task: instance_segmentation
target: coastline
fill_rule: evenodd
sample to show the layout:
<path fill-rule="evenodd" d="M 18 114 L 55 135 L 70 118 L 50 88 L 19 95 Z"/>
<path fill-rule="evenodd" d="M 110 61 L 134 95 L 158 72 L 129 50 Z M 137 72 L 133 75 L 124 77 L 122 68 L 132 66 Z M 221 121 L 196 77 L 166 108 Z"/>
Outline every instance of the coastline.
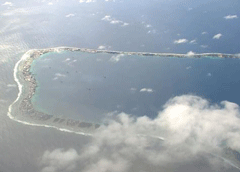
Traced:
<path fill-rule="evenodd" d="M 65 118 L 60 118 L 56 116 L 45 114 L 41 112 L 36 111 L 31 103 L 31 99 L 35 92 L 37 85 L 36 80 L 30 71 L 31 65 L 34 60 L 38 58 L 42 55 L 52 52 L 73 51 L 77 51 L 89 53 L 95 53 L 120 54 L 128 55 L 149 56 L 165 57 L 188 58 L 216 57 L 219 58 L 240 58 L 240 56 L 235 55 L 231 54 L 211 53 L 195 54 L 191 55 L 185 54 L 163 53 L 132 52 L 115 51 L 101 50 L 97 50 L 84 48 L 66 47 L 55 47 L 57 48 L 37 49 L 30 50 L 24 54 L 20 60 L 16 64 L 14 70 L 14 79 L 17 83 L 19 90 L 19 92 L 16 100 L 9 106 L 8 113 L 9 118 L 16 121 L 27 125 L 38 126 L 57 129 L 61 131 L 70 132 L 83 135 L 90 135 L 95 130 L 101 126 L 98 124 L 93 124 Z"/>

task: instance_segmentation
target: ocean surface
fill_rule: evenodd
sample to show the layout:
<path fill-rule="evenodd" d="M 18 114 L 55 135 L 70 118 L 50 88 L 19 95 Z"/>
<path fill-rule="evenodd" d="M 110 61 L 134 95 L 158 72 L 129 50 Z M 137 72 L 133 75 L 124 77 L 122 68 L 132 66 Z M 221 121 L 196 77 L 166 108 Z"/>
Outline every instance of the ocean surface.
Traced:
<path fill-rule="evenodd" d="M 240 38 L 239 19 L 227 20 L 223 16 L 232 15 L 240 16 L 240 5 L 239 0 L 230 0 L 215 1 L 205 0 L 201 1 L 183 0 L 160 1 L 154 0 L 150 1 L 138 0 L 128 1 L 124 0 L 106 1 L 100 0 L 90 3 L 81 3 L 77 0 L 47 0 L 43 1 L 37 0 L 12 0 L 11 4 L 0 1 L 0 172 L 41 172 L 45 166 L 40 160 L 45 152 L 60 149 L 66 150 L 73 149 L 80 153 L 90 143 L 92 138 L 56 130 L 51 128 L 37 127 L 25 125 L 12 120 L 7 115 L 9 105 L 17 98 L 18 88 L 13 76 L 13 68 L 27 50 L 63 46 L 94 48 L 103 48 L 112 50 L 184 53 L 191 51 L 198 53 L 204 52 L 239 53 L 239 42 Z M 138 116 L 147 115 L 153 118 L 165 102 L 172 96 L 193 93 L 204 97 L 215 103 L 226 100 L 240 104 L 239 95 L 239 59 L 188 59 L 164 58 L 160 59 L 128 56 L 122 57 L 117 63 L 109 61 L 111 56 L 96 54 L 74 54 L 64 53 L 62 54 L 49 54 L 45 57 L 39 59 L 34 68 L 36 70 L 39 87 L 35 101 L 40 102 L 36 106 L 40 109 L 53 113 L 58 112 L 56 106 L 62 108 L 61 116 L 71 115 L 75 119 L 83 118 L 88 121 L 101 120 L 105 114 L 115 110 L 122 111 Z M 208 162 L 199 160 L 195 161 L 172 164 L 170 171 L 216 171 Z M 150 170 L 159 172 L 159 167 L 145 165 L 143 161 L 136 161 L 130 171 Z M 219 171 L 240 171 L 233 167 L 222 167 Z M 186 38 L 188 42 L 176 45 L 173 41 Z M 153 88 L 153 93 L 139 91 L 143 88 Z M 77 107 L 85 111 L 89 116 L 77 113 Z M 71 62 L 78 60 L 69 66 L 64 62 L 69 57 Z M 219 39 L 213 39 L 214 35 L 220 33 L 224 36 Z M 56 72 L 67 76 L 60 77 L 54 81 Z M 74 105 L 69 115 L 64 109 Z M 56 104 L 57 98 L 61 98 L 60 106 Z M 113 91 L 110 83 L 119 89 Z M 102 20 L 107 16 L 111 16 L 111 20 Z M 118 20 L 127 23 L 124 27 Z M 115 96 L 109 95 L 110 89 Z M 97 110 L 97 119 L 92 117 L 96 115 L 95 110 Z M 81 165 L 76 171 L 82 171 Z M 70 93 L 75 94 L 69 98 Z M 104 87 L 109 85 L 109 90 Z M 49 102 L 48 106 L 44 101 Z M 78 76 L 76 81 L 74 76 Z M 139 105 L 144 105 L 144 109 Z"/>

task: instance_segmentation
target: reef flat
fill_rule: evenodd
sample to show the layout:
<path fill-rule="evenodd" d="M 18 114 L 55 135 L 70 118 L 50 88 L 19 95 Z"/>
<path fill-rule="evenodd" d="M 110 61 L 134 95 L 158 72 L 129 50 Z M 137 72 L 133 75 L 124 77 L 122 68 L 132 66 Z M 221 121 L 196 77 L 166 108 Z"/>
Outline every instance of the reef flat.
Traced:
<path fill-rule="evenodd" d="M 68 47 L 56 47 L 58 48 L 38 49 L 31 50 L 24 54 L 20 61 L 16 65 L 14 71 L 14 76 L 15 80 L 18 84 L 19 89 L 19 93 L 17 99 L 10 105 L 9 110 L 8 116 L 12 119 L 26 124 L 39 126 L 52 127 L 63 130 L 71 132 L 75 132 L 85 134 L 90 134 L 94 131 L 100 127 L 100 124 L 95 124 L 77 120 L 62 118 L 56 115 L 51 115 L 41 112 L 37 111 L 33 106 L 31 100 L 36 90 L 37 82 L 34 76 L 30 71 L 31 66 L 33 61 L 43 55 L 47 53 L 54 52 L 73 51 L 77 51 L 89 53 L 104 53 L 116 55 L 120 54 L 127 55 L 149 56 L 164 57 L 187 58 L 200 58 L 204 57 L 229 58 L 239 58 L 239 55 L 228 54 L 214 53 L 194 54 L 190 55 L 186 54 L 162 53 L 133 52 L 114 51 L 104 50 L 98 50 L 82 48 Z"/>

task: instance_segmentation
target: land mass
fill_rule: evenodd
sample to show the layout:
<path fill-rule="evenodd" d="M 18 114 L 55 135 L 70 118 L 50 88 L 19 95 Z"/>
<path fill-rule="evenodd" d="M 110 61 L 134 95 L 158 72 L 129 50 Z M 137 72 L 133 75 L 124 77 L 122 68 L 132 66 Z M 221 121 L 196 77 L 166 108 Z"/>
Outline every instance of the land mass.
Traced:
<path fill-rule="evenodd" d="M 134 52 L 113 51 L 105 50 L 99 50 L 82 48 L 68 47 L 59 47 L 55 48 L 41 49 L 36 49 L 28 51 L 21 59 L 16 65 L 14 71 L 14 76 L 15 80 L 18 84 L 19 90 L 19 94 L 17 99 L 10 105 L 9 110 L 8 116 L 16 121 L 31 125 L 35 125 L 49 127 L 53 127 L 58 129 L 65 130 L 70 132 L 87 133 L 91 133 L 100 127 L 100 124 L 95 124 L 72 119 L 62 118 L 56 115 L 51 115 L 41 112 L 37 111 L 33 106 L 31 101 L 34 94 L 36 90 L 37 84 L 36 80 L 34 76 L 30 71 L 31 66 L 33 61 L 38 58 L 42 55 L 50 52 L 73 51 L 77 51 L 91 53 L 95 53 L 120 54 L 127 55 L 150 56 L 166 57 L 185 58 L 200 58 L 205 57 L 228 58 L 240 58 L 238 55 L 228 54 L 214 53 L 192 54 L 191 55 L 185 54 L 163 53 Z"/>

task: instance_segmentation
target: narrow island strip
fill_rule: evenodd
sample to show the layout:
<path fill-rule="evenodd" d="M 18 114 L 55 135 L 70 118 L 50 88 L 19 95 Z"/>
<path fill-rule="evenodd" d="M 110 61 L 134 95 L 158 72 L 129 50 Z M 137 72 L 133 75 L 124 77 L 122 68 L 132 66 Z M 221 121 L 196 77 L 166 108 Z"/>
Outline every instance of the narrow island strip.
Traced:
<path fill-rule="evenodd" d="M 47 127 L 55 128 L 62 131 L 68 132 L 72 132 L 77 134 L 86 135 L 91 135 L 94 131 L 100 127 L 100 124 L 96 124 L 70 119 L 65 118 L 61 118 L 57 116 L 46 114 L 42 112 L 35 110 L 31 101 L 32 98 L 35 93 L 37 85 L 36 79 L 35 79 L 33 74 L 30 71 L 31 66 L 33 61 L 38 58 L 44 54 L 52 52 L 72 51 L 77 51 L 89 53 L 96 53 L 119 54 L 128 55 L 149 56 L 164 57 L 187 58 L 201 58 L 205 57 L 212 58 L 240 58 L 239 55 L 230 54 L 214 53 L 192 54 L 191 55 L 187 54 L 161 53 L 135 52 L 112 51 L 108 50 L 99 50 L 83 48 L 67 47 L 55 47 L 57 48 L 38 49 L 34 49 L 30 50 L 24 54 L 20 60 L 16 64 L 14 70 L 14 78 L 18 85 L 19 91 L 17 98 L 9 107 L 8 111 L 8 115 L 11 119 L 16 121 L 27 125 Z"/>

